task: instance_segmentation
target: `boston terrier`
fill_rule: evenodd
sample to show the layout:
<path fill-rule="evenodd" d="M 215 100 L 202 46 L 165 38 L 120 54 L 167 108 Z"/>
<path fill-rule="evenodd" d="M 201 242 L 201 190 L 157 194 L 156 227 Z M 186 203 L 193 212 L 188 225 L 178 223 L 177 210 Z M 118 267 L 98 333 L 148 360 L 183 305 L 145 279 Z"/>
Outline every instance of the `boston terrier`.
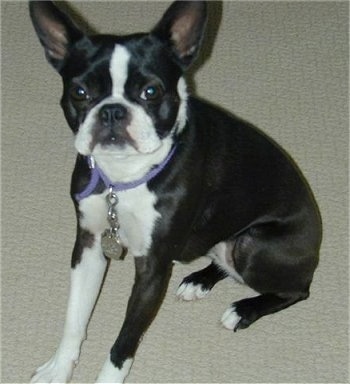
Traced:
<path fill-rule="evenodd" d="M 123 36 L 84 33 L 67 14 L 50 1 L 31 1 L 29 6 L 31 19 L 48 61 L 63 78 L 63 93 L 61 104 L 67 121 L 74 134 L 77 157 L 71 183 L 71 193 L 77 216 L 77 235 L 71 262 L 71 287 L 63 336 L 56 352 L 50 360 L 36 371 L 31 382 L 66 382 L 70 380 L 86 334 L 86 330 L 110 258 L 121 259 L 132 254 L 135 264 L 135 280 L 120 333 L 113 345 L 97 378 L 97 382 L 122 383 L 129 372 L 140 340 L 156 315 L 166 293 L 174 261 L 187 262 L 205 255 L 211 262 L 206 268 L 185 278 L 177 291 L 178 297 L 187 301 L 205 297 L 217 282 L 227 277 L 235 278 L 258 292 L 257 296 L 236 301 L 224 312 L 221 321 L 225 328 L 235 331 L 246 328 L 263 316 L 277 312 L 307 298 L 318 259 L 321 237 L 321 220 L 312 192 L 301 173 L 289 156 L 272 140 L 252 125 L 188 93 L 184 75 L 199 52 L 207 20 L 207 7 L 204 1 L 175 1 L 150 33 L 140 33 Z"/>

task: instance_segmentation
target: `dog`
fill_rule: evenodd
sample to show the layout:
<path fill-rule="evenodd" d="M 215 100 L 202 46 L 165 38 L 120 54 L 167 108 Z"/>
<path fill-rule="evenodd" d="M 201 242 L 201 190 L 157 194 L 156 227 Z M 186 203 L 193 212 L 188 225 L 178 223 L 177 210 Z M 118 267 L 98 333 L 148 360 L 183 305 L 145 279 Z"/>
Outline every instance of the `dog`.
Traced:
<path fill-rule="evenodd" d="M 188 262 L 205 255 L 211 261 L 207 267 L 186 277 L 180 285 L 177 294 L 180 299 L 191 300 L 204 297 L 222 278 L 233 277 L 258 292 L 257 296 L 233 302 L 224 313 L 221 320 L 224 327 L 235 331 L 246 328 L 263 316 L 277 312 L 307 298 L 318 260 L 322 234 L 321 219 L 317 204 L 308 184 L 288 154 L 256 127 L 188 93 L 184 76 L 198 54 L 207 22 L 207 4 L 203 1 L 177 1 L 172 3 L 151 32 L 120 36 L 84 33 L 68 15 L 50 1 L 31 1 L 29 5 L 31 19 L 48 61 L 62 77 L 64 89 L 61 104 L 68 124 L 73 132 L 77 157 L 71 183 L 71 193 L 77 216 L 77 235 L 71 262 L 71 287 L 63 336 L 55 355 L 34 374 L 31 382 L 66 382 L 70 380 L 86 333 L 86 329 L 110 258 L 122 259 L 126 254 L 133 255 L 135 264 L 135 279 L 122 328 L 97 378 L 97 382 L 122 383 L 130 371 L 140 339 L 154 319 L 166 293 L 174 262 Z"/>

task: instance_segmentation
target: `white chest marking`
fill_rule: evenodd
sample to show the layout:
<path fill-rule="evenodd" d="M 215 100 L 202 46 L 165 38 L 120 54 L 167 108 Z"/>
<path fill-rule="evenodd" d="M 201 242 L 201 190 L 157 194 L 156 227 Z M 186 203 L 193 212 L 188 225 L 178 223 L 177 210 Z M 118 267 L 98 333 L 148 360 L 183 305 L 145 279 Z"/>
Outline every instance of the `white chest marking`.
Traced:
<path fill-rule="evenodd" d="M 120 222 L 121 226 L 120 231 L 121 239 L 130 250 L 134 256 L 142 256 L 146 254 L 151 244 L 153 231 L 157 220 L 161 217 L 160 213 L 155 209 L 155 204 L 157 200 L 156 195 L 149 190 L 146 185 L 141 185 L 140 187 L 119 194 L 119 203 L 117 207 Z"/>
<path fill-rule="evenodd" d="M 146 256 L 152 241 L 152 235 L 156 222 L 161 216 L 159 212 L 155 209 L 155 204 L 157 200 L 156 195 L 150 191 L 145 184 L 133 189 L 117 193 L 119 201 L 117 205 L 117 210 L 120 227 L 120 235 L 122 243 L 128 248 L 132 255 L 137 256 Z M 98 195 L 92 195 L 82 200 L 79 207 L 81 214 L 80 223 L 81 227 L 96 235 L 98 239 L 104 230 L 108 228 L 107 213 L 106 192 Z"/>

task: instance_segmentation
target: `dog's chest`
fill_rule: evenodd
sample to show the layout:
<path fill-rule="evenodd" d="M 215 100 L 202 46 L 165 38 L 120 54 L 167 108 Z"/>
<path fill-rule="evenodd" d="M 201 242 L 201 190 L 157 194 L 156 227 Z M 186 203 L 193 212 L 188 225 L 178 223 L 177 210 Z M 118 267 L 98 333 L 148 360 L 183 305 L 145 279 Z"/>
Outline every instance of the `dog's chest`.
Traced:
<path fill-rule="evenodd" d="M 121 240 L 124 246 L 128 248 L 131 254 L 135 256 L 145 256 L 151 244 L 152 235 L 156 222 L 161 216 L 159 212 L 155 209 L 155 205 L 157 198 L 155 194 L 148 189 L 146 185 L 142 185 L 134 189 L 117 193 L 118 199 L 118 203 L 116 207 L 120 227 L 119 232 Z M 102 233 L 110 227 L 108 220 L 108 207 L 106 199 L 107 191 L 98 195 L 92 195 L 82 200 L 79 205 L 79 209 L 81 214 L 80 221 L 80 226 L 93 234 L 99 239 Z"/>

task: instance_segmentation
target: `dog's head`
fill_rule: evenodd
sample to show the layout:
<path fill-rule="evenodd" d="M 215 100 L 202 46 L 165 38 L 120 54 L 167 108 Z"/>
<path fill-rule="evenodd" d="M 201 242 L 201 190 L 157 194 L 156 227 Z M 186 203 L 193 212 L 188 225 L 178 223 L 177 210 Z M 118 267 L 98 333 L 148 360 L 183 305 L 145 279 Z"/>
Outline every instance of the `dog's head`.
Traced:
<path fill-rule="evenodd" d="M 202 1 L 178 1 L 172 4 L 159 22 L 150 33 L 123 36 L 101 35 L 86 36 L 76 24 L 51 1 L 30 1 L 30 13 L 35 29 L 49 61 L 63 78 L 64 90 L 61 104 L 68 122 L 75 135 L 75 147 L 81 155 L 96 155 L 111 154 L 121 159 L 136 155 L 145 156 L 160 151 L 165 153 L 171 146 L 174 139 L 186 124 L 186 105 L 187 93 L 183 73 L 195 58 L 201 42 L 206 22 L 206 4 Z"/>

